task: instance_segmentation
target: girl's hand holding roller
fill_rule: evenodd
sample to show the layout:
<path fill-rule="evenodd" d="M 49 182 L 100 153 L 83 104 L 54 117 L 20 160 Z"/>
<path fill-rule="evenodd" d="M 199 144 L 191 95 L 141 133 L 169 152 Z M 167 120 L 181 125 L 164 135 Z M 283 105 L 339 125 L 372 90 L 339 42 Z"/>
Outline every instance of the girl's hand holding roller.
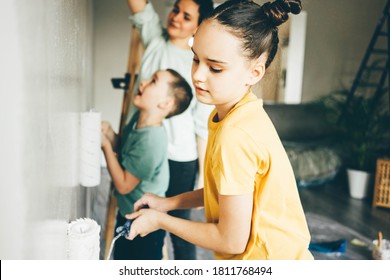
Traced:
<path fill-rule="evenodd" d="M 166 214 L 156 210 L 152 209 L 142 209 L 138 211 L 128 215 L 127 214 L 125 218 L 133 220 L 130 230 L 129 235 L 125 238 L 132 240 L 138 235 L 142 237 L 161 228 L 160 222 L 162 218 L 162 216 Z"/>

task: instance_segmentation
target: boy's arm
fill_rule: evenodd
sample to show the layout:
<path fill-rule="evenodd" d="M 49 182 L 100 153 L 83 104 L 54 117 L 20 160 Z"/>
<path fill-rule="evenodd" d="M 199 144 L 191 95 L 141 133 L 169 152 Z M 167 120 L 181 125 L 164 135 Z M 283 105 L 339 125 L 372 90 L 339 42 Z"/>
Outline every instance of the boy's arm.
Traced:
<path fill-rule="evenodd" d="M 135 13 L 141 12 L 143 11 L 147 3 L 147 1 L 145 0 L 128 0 L 128 5 L 130 10 L 132 14 L 137 14 Z"/>
<path fill-rule="evenodd" d="M 121 194 L 127 194 L 133 190 L 139 183 L 140 179 L 123 169 L 119 163 L 116 155 L 109 140 L 106 136 L 102 135 L 102 149 L 106 159 L 107 165 L 108 170 L 110 174 L 115 187 L 117 191 Z"/>

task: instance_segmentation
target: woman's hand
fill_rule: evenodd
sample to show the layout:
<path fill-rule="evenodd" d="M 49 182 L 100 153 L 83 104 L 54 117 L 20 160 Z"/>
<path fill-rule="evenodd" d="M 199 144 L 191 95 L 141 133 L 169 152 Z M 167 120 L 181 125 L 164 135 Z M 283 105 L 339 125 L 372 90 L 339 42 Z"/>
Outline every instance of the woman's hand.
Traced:
<path fill-rule="evenodd" d="M 127 239 L 132 240 L 138 235 L 143 237 L 150 233 L 160 229 L 160 225 L 159 221 L 162 215 L 166 215 L 165 214 L 153 209 L 143 209 L 128 215 L 127 214 L 125 218 L 133 220 L 131 225 L 129 234 L 126 237 Z"/>
<path fill-rule="evenodd" d="M 145 0 L 128 0 L 128 5 L 130 10 L 132 14 L 135 14 L 140 12 L 143 11 L 147 3 L 147 1 Z"/>

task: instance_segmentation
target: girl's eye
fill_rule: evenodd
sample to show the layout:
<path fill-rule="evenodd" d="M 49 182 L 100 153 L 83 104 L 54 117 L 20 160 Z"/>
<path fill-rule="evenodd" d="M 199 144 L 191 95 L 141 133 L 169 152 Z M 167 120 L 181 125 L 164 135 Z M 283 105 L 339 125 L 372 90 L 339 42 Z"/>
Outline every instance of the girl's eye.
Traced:
<path fill-rule="evenodd" d="M 187 16 L 184 16 L 184 20 L 187 21 L 191 21 L 191 18 Z"/>
<path fill-rule="evenodd" d="M 213 73 L 218 73 L 222 72 L 222 69 L 218 69 L 211 67 L 210 66 L 210 71 L 215 72 Z"/>
<path fill-rule="evenodd" d="M 194 63 L 198 64 L 199 63 L 199 59 L 198 59 L 194 57 L 193 60 Z"/>

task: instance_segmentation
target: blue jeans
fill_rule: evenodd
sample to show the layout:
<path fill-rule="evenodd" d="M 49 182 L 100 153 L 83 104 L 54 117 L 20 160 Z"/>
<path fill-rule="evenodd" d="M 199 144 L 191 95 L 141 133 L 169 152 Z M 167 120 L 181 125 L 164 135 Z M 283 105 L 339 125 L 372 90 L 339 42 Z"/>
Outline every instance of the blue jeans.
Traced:
<path fill-rule="evenodd" d="M 138 236 L 132 240 L 129 240 L 124 237 L 120 237 L 115 243 L 113 251 L 113 260 L 162 260 L 162 249 L 164 244 L 164 240 L 166 232 L 162 230 L 157 231 L 153 232 L 144 237 Z M 120 215 L 119 210 L 116 219 L 116 223 L 115 230 L 118 226 L 122 226 L 126 221 L 126 219 Z"/>
<path fill-rule="evenodd" d="M 169 160 L 170 176 L 170 180 L 168 189 L 165 196 L 169 197 L 193 190 L 195 182 L 198 169 L 198 160 L 187 162 L 178 162 Z M 175 235 L 171 234 L 170 235 L 173 247 L 174 259 L 177 260 L 196 260 L 196 249 L 195 245 L 184 240 Z M 190 220 L 191 218 L 191 209 L 186 209 L 184 210 L 176 210 L 168 212 L 171 215 L 180 218 Z"/>

